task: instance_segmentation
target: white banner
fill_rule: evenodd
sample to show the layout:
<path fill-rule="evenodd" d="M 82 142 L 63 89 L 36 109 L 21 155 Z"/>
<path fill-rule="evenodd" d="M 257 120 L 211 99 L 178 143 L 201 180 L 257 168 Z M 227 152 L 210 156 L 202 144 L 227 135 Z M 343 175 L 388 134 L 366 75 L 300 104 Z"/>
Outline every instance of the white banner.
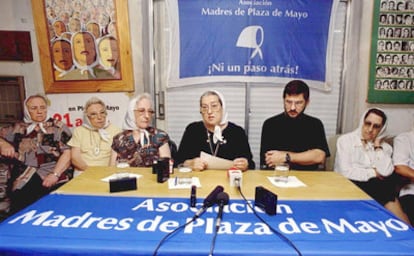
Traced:
<path fill-rule="evenodd" d="M 108 117 L 111 122 L 112 123 L 121 128 L 128 105 L 129 97 L 126 93 L 102 93 L 98 95 L 86 93 L 80 94 L 48 94 L 47 96 L 50 101 L 51 105 L 49 109 L 52 116 L 61 120 L 70 128 L 72 129 L 78 126 L 82 125 L 83 108 L 87 100 L 94 96 L 99 98 L 104 101 L 107 107 Z"/>

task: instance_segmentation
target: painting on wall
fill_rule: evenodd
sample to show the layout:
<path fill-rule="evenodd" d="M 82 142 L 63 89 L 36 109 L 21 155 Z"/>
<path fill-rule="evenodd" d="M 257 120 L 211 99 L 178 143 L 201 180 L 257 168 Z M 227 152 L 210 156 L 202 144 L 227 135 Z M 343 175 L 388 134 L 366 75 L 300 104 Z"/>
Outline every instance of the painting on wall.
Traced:
<path fill-rule="evenodd" d="M 413 82 L 414 78 L 414 1 L 390 0 L 375 0 L 374 6 L 370 67 L 368 98 L 368 103 L 381 103 L 410 104 L 414 103 L 414 86 Z"/>
<path fill-rule="evenodd" d="M 29 62 L 33 61 L 30 33 L 31 32 L 25 31 L 0 31 L 0 61 L 18 61 Z"/>
<path fill-rule="evenodd" d="M 40 1 L 32 0 L 32 5 L 43 77 L 45 92 L 51 93 L 102 92 L 133 91 L 133 78 L 127 1 L 121 0 L 44 0 Z"/>

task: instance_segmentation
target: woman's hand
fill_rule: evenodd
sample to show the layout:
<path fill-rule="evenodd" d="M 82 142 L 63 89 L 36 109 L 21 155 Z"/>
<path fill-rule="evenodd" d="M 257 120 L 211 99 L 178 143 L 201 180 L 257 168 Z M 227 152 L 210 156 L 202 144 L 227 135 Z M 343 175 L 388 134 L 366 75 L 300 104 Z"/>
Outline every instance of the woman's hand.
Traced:
<path fill-rule="evenodd" d="M 9 157 L 15 157 L 15 150 L 13 146 L 9 143 L 1 138 L 0 139 L 0 151 L 2 156 Z"/>
<path fill-rule="evenodd" d="M 248 160 L 245 158 L 237 158 L 233 160 L 233 166 L 238 169 L 244 171 L 246 171 L 248 168 Z"/>
<path fill-rule="evenodd" d="M 198 157 L 191 160 L 187 160 L 183 163 L 186 165 L 191 166 L 191 168 L 195 171 L 202 171 L 206 169 L 207 167 L 207 162 L 204 160 Z"/>
<path fill-rule="evenodd" d="M 55 173 L 49 173 L 51 174 L 47 175 L 43 181 L 42 185 L 47 188 L 49 188 L 53 186 L 58 182 L 59 178 Z"/>

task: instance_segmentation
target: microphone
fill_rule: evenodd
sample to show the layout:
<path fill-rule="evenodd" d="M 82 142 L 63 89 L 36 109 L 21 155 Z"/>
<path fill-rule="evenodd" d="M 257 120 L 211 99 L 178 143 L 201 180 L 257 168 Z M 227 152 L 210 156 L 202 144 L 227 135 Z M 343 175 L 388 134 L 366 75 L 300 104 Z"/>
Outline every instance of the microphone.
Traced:
<path fill-rule="evenodd" d="M 190 207 L 195 207 L 196 205 L 196 187 L 197 189 L 196 185 L 192 185 L 191 187 L 190 200 Z"/>
<path fill-rule="evenodd" d="M 224 192 L 220 192 L 217 196 L 217 204 L 219 205 L 219 209 L 216 220 L 216 231 L 218 231 L 219 227 L 220 227 L 223 213 L 223 207 L 229 203 L 229 196 L 228 194 Z"/>
<path fill-rule="evenodd" d="M 222 186 L 218 185 L 219 186 L 216 186 L 214 190 L 204 199 L 202 208 L 200 208 L 198 212 L 194 215 L 193 219 L 195 219 L 202 215 L 206 210 L 208 208 L 215 204 L 217 202 L 216 198 L 217 199 L 218 194 L 224 191 L 224 189 Z"/>

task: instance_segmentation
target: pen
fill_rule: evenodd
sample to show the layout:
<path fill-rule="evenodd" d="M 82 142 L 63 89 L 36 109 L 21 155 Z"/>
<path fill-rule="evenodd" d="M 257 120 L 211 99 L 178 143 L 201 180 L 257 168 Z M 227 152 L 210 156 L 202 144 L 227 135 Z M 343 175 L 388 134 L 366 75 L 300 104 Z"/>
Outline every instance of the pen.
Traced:
<path fill-rule="evenodd" d="M 175 186 L 177 186 L 177 180 L 178 180 L 176 176 L 175 178 L 175 182 L 174 180 Z"/>

